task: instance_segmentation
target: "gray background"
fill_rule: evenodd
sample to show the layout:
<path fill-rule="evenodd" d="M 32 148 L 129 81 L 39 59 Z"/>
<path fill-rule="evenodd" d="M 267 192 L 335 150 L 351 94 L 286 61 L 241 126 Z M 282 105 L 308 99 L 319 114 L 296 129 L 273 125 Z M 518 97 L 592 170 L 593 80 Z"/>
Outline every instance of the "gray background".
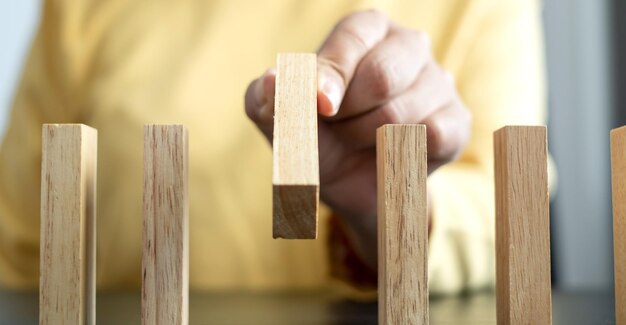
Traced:
<path fill-rule="evenodd" d="M 612 241 L 611 224 L 608 129 L 618 124 L 614 117 L 619 115 L 614 107 L 618 99 L 614 94 L 616 89 L 613 63 L 618 49 L 612 37 L 614 9 L 622 10 L 619 0 L 545 0 L 544 15 L 549 81 L 550 127 L 550 148 L 559 169 L 559 189 L 552 208 L 552 234 L 553 268 L 556 286 L 562 289 L 604 289 L 612 287 Z M 0 137 L 4 133 L 8 111 L 24 58 L 30 44 L 32 35 L 36 27 L 39 13 L 39 0 L 0 0 Z"/>

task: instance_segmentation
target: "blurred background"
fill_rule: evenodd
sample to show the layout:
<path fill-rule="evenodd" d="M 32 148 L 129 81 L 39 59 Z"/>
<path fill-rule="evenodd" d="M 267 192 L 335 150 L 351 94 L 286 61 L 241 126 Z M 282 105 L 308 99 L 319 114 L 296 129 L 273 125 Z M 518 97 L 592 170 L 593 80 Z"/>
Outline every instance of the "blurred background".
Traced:
<path fill-rule="evenodd" d="M 547 67 L 549 79 L 549 147 L 558 167 L 559 175 L 558 193 L 552 205 L 552 228 L 553 282 L 556 287 L 563 290 L 586 289 L 608 290 L 613 286 L 613 265 L 609 143 L 609 129 L 626 124 L 626 110 L 617 108 L 626 106 L 626 92 L 618 91 L 626 86 L 626 64 L 617 59 L 626 56 L 626 21 L 617 19 L 619 13 L 626 13 L 626 2 L 619 0 L 544 0 L 544 15 Z M 0 5 L 0 140 L 4 133 L 8 112 L 21 69 L 38 21 L 39 0 L 1 0 Z"/>

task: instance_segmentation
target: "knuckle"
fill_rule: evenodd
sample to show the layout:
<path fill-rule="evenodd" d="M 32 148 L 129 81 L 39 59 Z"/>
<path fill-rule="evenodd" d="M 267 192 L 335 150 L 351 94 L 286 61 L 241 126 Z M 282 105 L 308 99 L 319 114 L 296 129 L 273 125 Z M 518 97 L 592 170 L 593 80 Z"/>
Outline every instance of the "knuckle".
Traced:
<path fill-rule="evenodd" d="M 397 102 L 396 101 L 392 101 L 381 108 L 381 118 L 382 124 L 396 124 L 403 123 L 403 118 Z"/>
<path fill-rule="evenodd" d="M 428 148 L 428 152 L 436 157 L 440 157 L 440 147 L 439 145 L 442 131 L 441 130 L 440 123 L 438 123 L 437 119 L 431 119 L 427 125 L 427 136 L 429 146 Z"/>
<path fill-rule="evenodd" d="M 449 84 L 450 85 L 455 85 L 455 78 L 453 74 L 448 70 L 444 69 L 442 69 L 443 74 L 445 82 Z"/>
<path fill-rule="evenodd" d="M 359 30 L 358 26 L 351 24 L 346 23 L 342 25 L 342 27 L 339 31 L 341 35 L 346 41 L 351 43 L 355 46 L 361 51 L 366 51 L 369 47 L 361 32 Z"/>
<path fill-rule="evenodd" d="M 427 126 L 427 134 L 428 152 L 429 156 L 435 157 L 436 159 L 444 161 L 449 161 L 451 158 L 449 154 L 446 149 L 449 139 L 447 139 L 447 132 L 445 127 L 440 119 L 435 118 L 428 121 Z"/>
<path fill-rule="evenodd" d="M 422 69 L 421 73 L 425 80 L 427 80 L 434 83 L 438 86 L 441 86 L 440 81 L 442 80 L 440 72 L 441 71 L 438 67 L 434 62 L 430 61 L 425 64 Z"/>
<path fill-rule="evenodd" d="M 379 22 L 381 21 L 385 21 L 389 18 L 381 11 L 377 9 L 365 9 L 367 10 L 362 10 L 354 12 L 344 17 L 340 22 L 346 22 L 356 20 L 375 21 Z"/>
<path fill-rule="evenodd" d="M 469 140 L 471 128 L 472 113 L 464 105 L 457 103 L 453 103 L 457 108 L 448 106 L 448 109 L 452 109 L 453 114 L 446 117 L 434 118 L 428 122 L 428 146 L 429 155 L 431 154 L 438 159 L 445 162 L 453 161 L 459 157 Z"/>
<path fill-rule="evenodd" d="M 336 32 L 341 33 L 349 40 L 368 48 L 368 41 L 363 36 L 363 32 L 371 32 L 373 30 L 381 31 L 385 29 L 388 24 L 388 18 L 381 12 L 377 10 L 367 10 L 365 11 L 359 11 L 348 15 L 344 17 L 335 25 L 334 30 Z"/>
<path fill-rule="evenodd" d="M 412 31 L 413 38 L 414 38 L 416 43 L 425 48 L 430 49 L 431 47 L 432 42 L 429 35 L 425 32 L 419 31 Z"/>
<path fill-rule="evenodd" d="M 361 12 L 363 14 L 368 16 L 372 19 L 381 20 L 387 20 L 387 16 L 381 11 L 377 9 L 369 9 Z"/>
<path fill-rule="evenodd" d="M 343 56 L 330 54 L 323 58 L 318 58 L 318 66 L 321 69 L 326 69 L 329 73 L 336 74 L 340 78 L 342 83 L 345 85 L 347 84 L 349 77 L 349 73 L 345 67 L 349 64 L 347 59 Z"/>
<path fill-rule="evenodd" d="M 430 36 L 425 32 L 413 30 L 407 30 L 408 35 L 407 38 L 409 44 L 412 44 L 416 51 L 423 55 L 427 58 L 432 58 L 432 42 Z"/>
<path fill-rule="evenodd" d="M 371 76 L 370 83 L 370 90 L 375 98 L 383 99 L 389 97 L 393 92 L 394 86 L 394 82 L 393 73 L 394 69 L 388 61 L 384 60 L 376 60 L 371 66 L 369 75 Z"/>

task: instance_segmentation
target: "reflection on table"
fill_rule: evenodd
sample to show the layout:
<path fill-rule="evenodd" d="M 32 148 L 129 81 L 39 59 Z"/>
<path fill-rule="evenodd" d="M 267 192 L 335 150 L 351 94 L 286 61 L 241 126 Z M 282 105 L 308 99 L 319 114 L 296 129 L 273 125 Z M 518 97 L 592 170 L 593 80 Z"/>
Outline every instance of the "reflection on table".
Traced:
<path fill-rule="evenodd" d="M 270 324 L 274 325 L 309 324 L 321 324 L 343 325 L 356 324 L 377 324 L 377 304 L 349 302 L 336 295 L 319 291 L 300 291 L 292 292 L 251 293 L 247 292 L 193 292 L 190 296 L 190 325 L 219 324 Z M 614 311 L 614 300 L 611 292 L 578 292 L 574 293 L 557 292 L 553 293 L 553 319 L 555 325 L 566 325 L 615 324 Z M 495 295 L 491 292 L 484 292 L 476 294 L 450 297 L 430 297 L 430 324 L 452 324 L 456 325 L 471 324 L 496 324 Z M 99 292 L 97 298 L 97 324 L 140 324 L 140 291 L 127 291 L 125 292 Z M 38 292 L 17 292 L 0 290 L 0 324 L 20 325 L 25 324 L 38 324 Z"/>

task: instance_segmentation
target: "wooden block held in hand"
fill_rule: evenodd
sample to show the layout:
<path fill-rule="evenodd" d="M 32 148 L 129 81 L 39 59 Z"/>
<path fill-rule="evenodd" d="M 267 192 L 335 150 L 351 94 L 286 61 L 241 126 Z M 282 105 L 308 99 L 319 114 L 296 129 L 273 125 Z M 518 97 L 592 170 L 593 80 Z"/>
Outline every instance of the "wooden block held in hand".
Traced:
<path fill-rule="evenodd" d="M 616 324 L 626 324 L 626 126 L 612 130 L 610 134 L 611 142 L 612 189 L 613 217 L 614 259 L 615 293 L 615 302 Z"/>
<path fill-rule="evenodd" d="M 427 260 L 428 242 L 427 190 L 426 186 L 427 170 L 426 127 L 422 125 L 385 125 L 377 129 L 377 147 L 378 221 L 378 264 L 379 324 L 428 324 L 429 315 L 428 310 Z"/>
<path fill-rule="evenodd" d="M 161 324 L 181 325 L 188 324 L 189 248 L 188 207 L 188 131 L 181 125 L 145 125 L 144 130 L 144 213 L 142 269 L 142 324 L 147 325 Z"/>
<path fill-rule="evenodd" d="M 505 126 L 494 133 L 495 182 L 496 198 L 496 230 L 497 316 L 498 324 L 552 324 L 551 299 L 550 238 L 549 200 L 547 166 L 547 141 L 546 128 L 542 126 Z"/>
<path fill-rule="evenodd" d="M 40 255 L 40 324 L 95 324 L 95 221 L 97 150 L 97 131 L 87 126 L 78 124 L 44 124 L 42 128 L 42 157 Z"/>
<path fill-rule="evenodd" d="M 278 55 L 277 64 L 273 142 L 273 237 L 289 239 L 315 239 L 317 235 L 317 227 L 319 196 L 319 172 L 317 122 L 317 63 L 315 54 L 287 53 Z"/>

